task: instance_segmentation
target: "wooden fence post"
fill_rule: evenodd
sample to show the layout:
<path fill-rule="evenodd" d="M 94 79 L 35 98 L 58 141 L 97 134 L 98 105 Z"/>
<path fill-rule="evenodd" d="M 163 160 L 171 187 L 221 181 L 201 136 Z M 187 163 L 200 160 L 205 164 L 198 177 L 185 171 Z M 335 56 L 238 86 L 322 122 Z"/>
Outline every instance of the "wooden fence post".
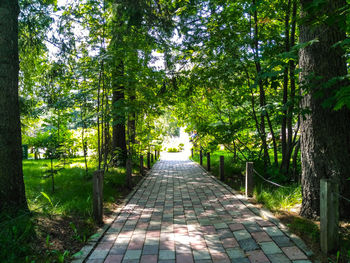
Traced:
<path fill-rule="evenodd" d="M 140 173 L 142 177 L 144 173 L 143 168 L 144 163 L 144 159 L 143 155 L 140 155 Z"/>
<path fill-rule="evenodd" d="M 210 154 L 208 151 L 207 156 L 207 170 L 210 171 L 211 170 L 210 167 L 211 169 L 210 164 Z"/>
<path fill-rule="evenodd" d="M 203 154 L 201 149 L 200 151 L 200 164 L 202 167 L 203 163 Z"/>
<path fill-rule="evenodd" d="M 253 195 L 254 184 L 253 179 L 253 162 L 246 162 L 246 168 L 245 185 L 245 195 L 248 199 L 248 197 Z"/>
<path fill-rule="evenodd" d="M 220 163 L 219 168 L 220 180 L 224 182 L 225 178 L 224 169 L 224 156 L 220 156 Z"/>
<path fill-rule="evenodd" d="M 151 167 L 151 161 L 150 156 L 150 152 L 148 152 L 147 155 L 147 168 L 150 169 Z"/>
<path fill-rule="evenodd" d="M 191 149 L 191 158 L 195 157 L 194 156 L 194 151 L 192 147 Z"/>
<path fill-rule="evenodd" d="M 327 253 L 337 250 L 339 239 L 338 230 L 339 216 L 339 200 L 338 196 L 339 192 L 339 188 L 338 183 L 333 180 L 329 179 L 321 179 L 320 184 L 320 243 L 322 252 Z"/>
<path fill-rule="evenodd" d="M 103 185 L 104 171 L 102 170 L 98 170 L 94 172 L 93 177 L 93 217 L 96 223 L 100 225 L 104 224 L 103 223 Z"/>

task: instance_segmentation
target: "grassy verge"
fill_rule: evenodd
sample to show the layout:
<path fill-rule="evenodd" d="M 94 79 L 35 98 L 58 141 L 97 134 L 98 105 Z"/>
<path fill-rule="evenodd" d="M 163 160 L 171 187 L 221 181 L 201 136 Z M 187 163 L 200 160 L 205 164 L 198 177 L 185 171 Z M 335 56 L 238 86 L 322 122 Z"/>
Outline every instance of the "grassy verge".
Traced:
<path fill-rule="evenodd" d="M 31 213 L 12 219 L 4 214 L 0 216 L 0 254 L 1 262 L 65 262 L 87 242 L 89 237 L 95 232 L 96 226 L 92 219 L 92 175 L 97 166 L 93 162 L 89 162 L 89 173 L 85 173 L 83 158 L 70 159 L 64 169 L 57 172 L 54 177 L 55 191 L 52 191 L 52 177 L 45 178 L 46 171 L 50 168 L 50 160 L 27 160 L 23 162 L 24 178 L 28 203 Z M 129 193 L 125 186 L 125 168 L 112 168 L 105 174 L 104 183 L 104 203 L 106 217 L 115 207 L 117 202 Z M 138 169 L 133 170 L 133 181 L 135 185 L 139 179 Z M 59 164 L 55 161 L 54 165 Z"/>

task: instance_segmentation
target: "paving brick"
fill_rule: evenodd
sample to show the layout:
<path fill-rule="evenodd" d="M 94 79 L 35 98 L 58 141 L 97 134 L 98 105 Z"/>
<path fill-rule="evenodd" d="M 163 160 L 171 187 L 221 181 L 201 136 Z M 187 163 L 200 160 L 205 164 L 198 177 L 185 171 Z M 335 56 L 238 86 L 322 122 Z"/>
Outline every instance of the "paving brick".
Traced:
<path fill-rule="evenodd" d="M 272 255 L 267 255 L 267 256 L 271 262 L 272 263 L 289 263 L 291 262 L 286 255 L 282 254 L 270 254 Z"/>
<path fill-rule="evenodd" d="M 287 236 L 283 235 L 284 236 L 273 236 L 272 238 L 275 243 L 280 247 L 289 247 L 294 245 L 294 244 Z"/>
<path fill-rule="evenodd" d="M 140 263 L 157 263 L 158 260 L 158 256 L 156 255 L 142 255 L 141 260 L 140 258 Z"/>
<path fill-rule="evenodd" d="M 261 248 L 266 255 L 282 253 L 281 249 L 275 244 L 277 243 L 271 242 L 263 242 L 261 243 L 260 244 Z"/>
<path fill-rule="evenodd" d="M 125 254 L 124 259 L 129 260 L 138 260 L 140 258 L 141 254 L 141 250 L 127 250 Z"/>
<path fill-rule="evenodd" d="M 231 237 L 233 238 L 226 238 L 222 240 L 223 247 L 226 248 L 230 248 L 237 247 L 238 245 L 238 244 L 235 238 Z"/>
<path fill-rule="evenodd" d="M 282 231 L 276 226 L 272 227 L 266 227 L 262 228 L 265 230 L 263 231 L 266 231 L 268 235 L 272 237 L 276 236 L 280 236 L 284 235 Z"/>
<path fill-rule="evenodd" d="M 265 263 L 270 262 L 269 260 L 264 253 L 260 250 L 253 250 L 255 251 L 250 251 L 246 254 L 248 254 L 248 257 L 251 263 Z"/>
<path fill-rule="evenodd" d="M 210 253 L 206 250 L 202 249 L 204 250 L 193 250 L 193 255 L 195 260 L 211 259 Z"/>
<path fill-rule="evenodd" d="M 287 255 L 289 259 L 294 260 L 302 260 L 307 259 L 307 257 L 298 247 L 294 246 L 290 247 L 284 247 L 282 248 L 283 252 Z"/>
<path fill-rule="evenodd" d="M 263 231 L 261 232 L 257 232 L 251 233 L 252 237 L 254 238 L 256 242 L 260 243 L 261 242 L 267 242 L 272 241 L 271 237 L 265 232 Z"/>
<path fill-rule="evenodd" d="M 231 230 L 231 231 L 244 230 L 245 228 L 243 224 L 239 223 L 234 223 L 236 224 L 230 224 L 229 226 Z"/>
<path fill-rule="evenodd" d="M 227 254 L 225 253 L 213 253 L 215 254 L 211 254 L 211 257 L 214 263 L 230 263 L 231 261 Z"/>
<path fill-rule="evenodd" d="M 145 255 L 153 255 L 158 254 L 159 246 L 157 245 L 146 245 L 143 247 L 142 254 Z"/>
<path fill-rule="evenodd" d="M 246 257 L 245 253 L 244 252 L 241 248 L 228 248 L 230 249 L 226 249 L 226 252 L 231 259 L 233 260 L 238 258 L 242 258 Z M 238 260 L 237 262 L 239 262 Z"/>
<path fill-rule="evenodd" d="M 110 254 L 105 260 L 104 262 L 107 263 L 118 263 L 122 262 L 123 255 L 112 255 Z"/>
<path fill-rule="evenodd" d="M 183 263 L 192 263 L 194 262 L 192 253 L 187 253 L 185 254 L 176 254 L 176 262 Z"/>
<path fill-rule="evenodd" d="M 109 254 L 116 255 L 123 255 L 127 249 L 127 245 L 120 245 L 116 244 L 118 245 L 114 245 L 111 249 L 109 253 Z"/>
<path fill-rule="evenodd" d="M 248 239 L 239 240 L 238 242 L 240 247 L 245 251 L 249 251 L 258 249 L 259 247 L 256 242 L 252 238 L 248 238 Z"/>
<path fill-rule="evenodd" d="M 234 236 L 236 239 L 238 241 L 251 238 L 251 236 L 249 232 L 245 230 L 241 230 L 233 232 Z"/>
<path fill-rule="evenodd" d="M 173 250 L 160 250 L 159 253 L 159 259 L 162 260 L 175 260 L 175 251 Z"/>

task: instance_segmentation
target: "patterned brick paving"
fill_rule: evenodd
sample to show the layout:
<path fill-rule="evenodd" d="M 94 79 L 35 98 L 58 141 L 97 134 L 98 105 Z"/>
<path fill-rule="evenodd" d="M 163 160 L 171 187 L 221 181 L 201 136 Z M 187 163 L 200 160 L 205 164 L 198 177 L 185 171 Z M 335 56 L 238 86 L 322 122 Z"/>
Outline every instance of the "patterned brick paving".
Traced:
<path fill-rule="evenodd" d="M 265 262 L 280 263 L 288 262 L 299 263 L 311 262 L 303 252 L 273 223 L 265 220 L 255 214 L 233 194 L 206 174 L 200 167 L 190 161 L 159 161 L 128 203 L 122 210 L 102 239 L 87 259 L 87 263 L 116 262 L 144 262 L 148 263 L 157 262 L 169 263 L 173 262 L 190 263 L 214 262 L 261 263 Z"/>

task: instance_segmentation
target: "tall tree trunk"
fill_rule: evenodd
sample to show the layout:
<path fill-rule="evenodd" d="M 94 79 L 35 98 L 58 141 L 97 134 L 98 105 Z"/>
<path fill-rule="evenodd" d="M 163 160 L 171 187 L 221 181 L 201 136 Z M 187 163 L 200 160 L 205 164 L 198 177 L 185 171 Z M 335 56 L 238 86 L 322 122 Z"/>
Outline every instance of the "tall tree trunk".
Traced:
<path fill-rule="evenodd" d="M 286 64 L 284 69 L 283 88 L 283 102 L 282 100 L 283 108 L 283 114 L 282 121 L 281 130 L 282 157 L 282 161 L 280 169 L 282 173 L 283 172 L 286 173 L 287 171 L 286 167 L 288 162 L 290 161 L 290 157 L 287 156 L 288 149 L 287 140 L 287 111 L 288 93 L 288 89 L 289 79 L 288 72 L 289 74 L 288 64 Z M 287 7 L 286 5 L 285 27 L 285 52 L 289 52 L 290 50 L 289 28 L 290 26 L 289 22 L 290 18 L 291 0 L 288 0 Z M 290 136 L 289 133 L 288 136 Z"/>
<path fill-rule="evenodd" d="M 295 76 L 295 62 L 294 60 L 290 60 L 289 64 L 290 84 L 290 102 L 288 107 L 287 118 L 287 135 L 288 133 L 287 142 L 287 151 L 286 153 L 287 155 L 285 159 L 286 161 L 285 169 L 287 173 L 289 172 L 290 162 L 290 161 L 295 144 L 293 141 L 293 127 L 294 107 L 296 91 Z M 297 0 L 293 0 L 292 20 L 292 24 L 290 40 L 290 45 L 292 48 L 295 44 L 296 25 L 297 5 Z"/>
<path fill-rule="evenodd" d="M 261 64 L 259 60 L 259 37 L 258 18 L 257 11 L 255 7 L 254 12 L 254 48 L 253 46 L 255 62 L 259 89 L 260 97 L 260 107 L 263 108 L 266 106 L 265 91 L 262 80 L 260 75 L 261 73 Z M 270 164 L 270 160 L 267 143 L 267 140 L 265 124 L 265 115 L 261 112 L 260 119 L 260 137 L 261 135 L 263 154 L 264 166 L 265 170 Z M 255 0 L 253 0 L 253 5 L 256 6 L 256 4 Z"/>
<path fill-rule="evenodd" d="M 18 93 L 18 79 L 19 69 L 18 46 L 18 18 L 19 10 L 18 1 L 12 0 L 2 0 L 0 3 L 0 94 L 1 92 L 0 101 L 0 211 L 11 209 L 15 211 L 24 210 L 28 210 L 25 194 L 25 190 L 23 178 L 21 140 L 21 132 Z"/>
<path fill-rule="evenodd" d="M 125 121 L 126 123 L 125 112 L 123 107 L 125 96 L 125 89 L 124 85 L 120 81 L 124 74 L 124 66 L 122 61 L 117 67 L 117 73 L 113 82 L 113 152 L 116 153 L 116 160 L 118 164 L 125 167 L 127 158 L 126 136 L 126 132 Z"/>
<path fill-rule="evenodd" d="M 303 109 L 308 109 L 309 113 L 301 117 L 302 123 L 301 146 L 302 178 L 302 193 L 303 197 L 301 215 L 311 218 L 319 215 L 320 178 L 332 178 L 339 181 L 340 192 L 344 197 L 350 198 L 349 182 L 347 180 L 350 174 L 350 109 L 344 109 L 337 111 L 322 106 L 325 99 L 329 98 L 343 86 L 349 84 L 339 82 L 329 87 L 325 87 L 325 83 L 335 77 L 346 75 L 347 71 L 342 49 L 333 45 L 345 39 L 345 15 L 337 14 L 338 9 L 346 6 L 346 0 L 325 1 L 321 7 L 313 8 L 310 0 L 301 0 L 301 16 L 304 22 L 300 27 L 300 42 L 304 43 L 317 38 L 318 42 L 308 46 L 300 51 L 299 63 L 301 68 L 300 79 L 303 89 L 306 93 L 302 100 L 301 105 Z M 342 216 L 350 217 L 350 204 L 340 199 L 340 212 Z M 315 23 L 316 18 L 325 16 L 332 17 L 328 21 Z"/>

